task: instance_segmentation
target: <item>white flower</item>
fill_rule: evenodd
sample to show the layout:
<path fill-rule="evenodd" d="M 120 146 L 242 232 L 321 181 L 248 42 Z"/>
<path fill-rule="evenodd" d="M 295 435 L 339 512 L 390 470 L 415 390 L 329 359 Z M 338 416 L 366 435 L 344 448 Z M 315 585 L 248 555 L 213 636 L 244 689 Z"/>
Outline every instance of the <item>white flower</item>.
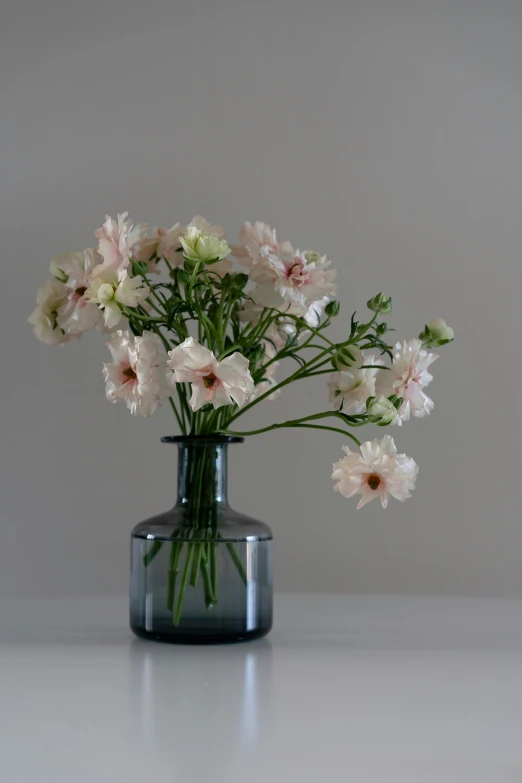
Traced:
<path fill-rule="evenodd" d="M 98 251 L 104 260 L 105 264 L 115 269 L 124 268 L 129 265 L 133 247 L 147 234 L 147 224 L 141 223 L 134 226 L 127 219 L 129 213 L 125 212 L 118 215 L 117 221 L 107 215 L 104 225 L 94 232 L 99 241 Z"/>
<path fill-rule="evenodd" d="M 403 403 L 399 409 L 396 424 L 401 425 L 403 421 L 408 421 L 412 415 L 416 417 L 426 417 L 432 410 L 435 404 L 422 390 L 432 381 L 433 377 L 427 369 L 438 357 L 436 353 L 431 353 L 422 348 L 422 343 L 418 338 L 407 341 L 399 342 L 395 345 L 393 362 L 390 370 L 383 371 L 379 374 L 376 385 L 377 393 L 382 394 L 386 397 L 397 395 L 403 398 Z"/>
<path fill-rule="evenodd" d="M 67 298 L 60 306 L 57 313 L 57 322 L 61 329 L 68 334 L 78 335 L 97 326 L 101 318 L 101 313 L 96 304 L 88 302 L 86 295 L 93 270 L 104 261 L 95 249 L 89 248 L 82 252 L 76 253 L 62 253 L 54 260 L 58 271 L 60 271 L 65 279 Z"/>
<path fill-rule="evenodd" d="M 129 333 L 119 330 L 107 344 L 112 355 L 113 362 L 103 364 L 103 372 L 106 385 L 106 394 L 108 401 L 115 403 L 123 399 L 133 415 L 146 417 L 154 413 L 164 399 L 171 395 L 172 389 L 169 385 L 166 367 L 166 356 L 159 338 L 156 334 L 146 331 L 142 337 L 136 337 Z"/>
<path fill-rule="evenodd" d="M 253 224 L 247 221 L 242 226 L 239 236 L 242 244 L 232 246 L 232 252 L 235 257 L 242 260 L 256 261 L 262 248 L 275 253 L 282 252 L 291 255 L 295 252 L 290 242 L 286 241 L 278 243 L 276 237 L 276 231 L 263 222 L 257 221 Z"/>
<path fill-rule="evenodd" d="M 394 423 L 398 417 L 397 410 L 392 401 L 381 395 L 380 397 L 372 399 L 367 408 L 368 420 L 372 423 L 378 426 L 387 426 Z"/>
<path fill-rule="evenodd" d="M 332 301 L 329 296 L 325 296 L 320 299 L 312 303 L 306 312 L 303 317 L 308 325 L 313 328 L 317 328 L 324 317 L 326 306 Z"/>
<path fill-rule="evenodd" d="M 121 305 L 134 308 L 149 295 L 150 289 L 146 286 L 141 286 L 141 277 L 129 277 L 127 272 L 124 268 L 118 275 L 114 269 L 103 264 L 95 269 L 90 279 L 90 284 L 85 293 L 86 301 L 98 304 L 99 308 L 104 310 L 105 325 L 109 328 L 115 327 L 120 321 L 122 316 Z"/>
<path fill-rule="evenodd" d="M 62 282 L 53 278 L 39 287 L 36 298 L 37 302 L 37 306 L 28 319 L 29 323 L 34 326 L 34 333 L 38 340 L 50 345 L 54 345 L 67 342 L 70 338 L 57 324 L 57 314 L 60 307 L 66 299 L 67 295 L 67 290 Z"/>
<path fill-rule="evenodd" d="M 335 296 L 338 287 L 332 282 L 336 275 L 336 271 L 326 269 L 331 262 L 327 261 L 318 266 L 315 262 L 308 262 L 302 254 L 275 254 L 262 249 L 260 253 L 260 260 L 253 264 L 251 276 L 258 286 L 252 293 L 252 297 L 262 305 L 283 310 L 291 307 L 293 312 L 304 315 L 314 303 L 326 297 Z"/>
<path fill-rule="evenodd" d="M 230 253 L 230 249 L 225 241 L 214 235 L 202 233 L 197 227 L 193 226 L 187 229 L 187 233 L 179 239 L 183 247 L 183 253 L 186 258 L 196 262 L 199 261 L 207 263 L 225 258 Z"/>
<path fill-rule="evenodd" d="M 379 371 L 378 367 L 373 367 L 377 362 L 376 357 L 372 355 L 364 356 L 358 347 L 350 346 L 349 350 L 355 360 L 352 365 L 338 372 L 332 374 L 329 381 L 330 395 L 330 401 L 334 408 L 340 409 L 342 404 L 343 413 L 357 414 L 366 411 L 366 400 L 370 397 L 375 396 L 376 386 L 376 377 Z"/>
<path fill-rule="evenodd" d="M 176 383 L 190 382 L 192 386 L 191 408 L 194 412 L 210 402 L 215 408 L 235 403 L 240 407 L 250 399 L 254 389 L 253 380 L 249 371 L 249 361 L 237 351 L 219 362 L 210 350 L 202 346 L 193 338 L 189 337 L 184 342 L 169 353 L 169 366 L 174 372 Z"/>
<path fill-rule="evenodd" d="M 178 251 L 181 247 L 180 237 L 185 233 L 185 229 L 179 222 L 168 228 L 169 229 L 154 227 L 152 236 L 140 239 L 133 249 L 133 257 L 135 260 L 145 262 L 149 264 L 149 272 L 155 272 L 159 270 L 154 260 L 156 258 L 166 259 L 172 265 L 180 265 L 183 261 L 182 255 Z"/>
<path fill-rule="evenodd" d="M 333 488 L 347 498 L 360 493 L 361 499 L 357 507 L 358 509 L 376 497 L 380 497 L 382 507 L 386 508 L 389 495 L 401 501 L 411 496 L 418 473 L 418 467 L 413 459 L 403 454 L 397 454 L 393 438 L 387 435 L 380 440 L 369 441 L 362 443 L 360 449 L 361 453 L 353 452 L 347 447 L 342 447 L 347 455 L 334 464 L 332 478 L 337 482 Z"/>
<path fill-rule="evenodd" d="M 201 215 L 195 215 L 192 219 L 183 233 L 185 233 L 191 228 L 197 228 L 202 234 L 213 235 L 223 240 L 226 236 L 224 227 L 220 225 L 213 225 Z"/>

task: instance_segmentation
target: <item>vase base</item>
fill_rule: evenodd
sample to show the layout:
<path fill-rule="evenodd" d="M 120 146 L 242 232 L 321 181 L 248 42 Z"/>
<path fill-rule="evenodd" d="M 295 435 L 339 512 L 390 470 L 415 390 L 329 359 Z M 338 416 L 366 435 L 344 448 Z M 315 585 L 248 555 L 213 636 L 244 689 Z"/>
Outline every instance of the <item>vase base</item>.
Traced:
<path fill-rule="evenodd" d="M 248 631 L 219 631 L 204 633 L 194 633 L 190 629 L 184 630 L 168 630 L 148 631 L 141 627 L 136 626 L 131 623 L 130 627 L 133 633 L 139 638 L 152 641 L 174 644 L 197 645 L 207 645 L 230 644 L 255 640 L 267 635 L 271 631 L 271 626 Z"/>

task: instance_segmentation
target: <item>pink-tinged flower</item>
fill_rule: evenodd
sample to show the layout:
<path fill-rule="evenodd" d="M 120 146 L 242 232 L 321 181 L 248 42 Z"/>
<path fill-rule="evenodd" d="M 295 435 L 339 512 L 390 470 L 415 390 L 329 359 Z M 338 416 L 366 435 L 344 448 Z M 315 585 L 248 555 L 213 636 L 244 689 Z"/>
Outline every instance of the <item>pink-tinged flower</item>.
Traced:
<path fill-rule="evenodd" d="M 235 403 L 240 407 L 249 400 L 254 390 L 253 380 L 249 371 L 249 361 L 237 351 L 219 362 L 210 350 L 202 346 L 193 338 L 189 337 L 184 342 L 169 353 L 169 365 L 173 372 L 177 383 L 191 382 L 192 386 L 191 408 L 195 412 L 208 403 L 216 408 Z"/>
<path fill-rule="evenodd" d="M 292 255 L 294 251 L 290 242 L 286 241 L 278 243 L 276 237 L 276 231 L 263 222 L 257 221 L 253 224 L 247 221 L 243 225 L 240 231 L 239 237 L 242 244 L 232 246 L 232 253 L 237 259 L 244 260 L 256 261 L 262 248 L 264 248 L 268 251 L 277 253 L 281 252 Z"/>
<path fill-rule="evenodd" d="M 105 324 L 108 328 L 113 328 L 118 324 L 123 316 L 122 311 L 122 306 L 134 308 L 146 299 L 150 291 L 149 287 L 143 286 L 141 277 L 129 277 L 126 269 L 121 269 L 119 274 L 111 267 L 104 264 L 95 268 L 90 278 L 90 284 L 84 295 L 87 302 L 96 304 L 103 311 Z"/>
<path fill-rule="evenodd" d="M 349 350 L 355 361 L 349 366 L 331 375 L 328 383 L 330 391 L 330 402 L 335 409 L 342 409 L 343 413 L 354 414 L 363 413 L 366 409 L 366 402 L 369 397 L 375 396 L 376 390 L 376 377 L 379 371 L 378 367 L 373 368 L 375 364 L 380 364 L 374 355 L 364 355 L 358 347 L 350 346 Z"/>
<path fill-rule="evenodd" d="M 180 238 L 185 233 L 185 229 L 179 222 L 167 229 L 154 227 L 152 236 L 142 238 L 134 247 L 132 256 L 135 260 L 145 262 L 149 264 L 149 271 L 154 272 L 158 271 L 158 266 L 155 259 L 165 259 L 172 265 L 179 265 L 183 263 L 183 259 L 181 255 L 178 251 L 181 247 Z"/>
<path fill-rule="evenodd" d="M 54 261 L 56 268 L 61 271 L 65 280 L 64 284 L 67 292 L 67 298 L 59 308 L 57 314 L 57 325 L 68 334 L 77 336 L 84 332 L 97 326 L 101 318 L 101 312 L 96 304 L 89 302 L 86 297 L 86 293 L 90 284 L 90 278 L 94 269 L 103 263 L 103 259 L 95 249 L 89 248 L 82 252 L 76 253 L 62 253 Z"/>
<path fill-rule="evenodd" d="M 58 311 L 62 304 L 66 301 L 67 295 L 67 290 L 61 281 L 53 278 L 47 281 L 43 285 L 39 287 L 37 294 L 37 306 L 28 318 L 28 322 L 34 327 L 34 333 L 38 340 L 49 345 L 54 345 L 67 342 L 70 338 L 57 324 L 57 317 Z"/>
<path fill-rule="evenodd" d="M 438 357 L 437 354 L 429 352 L 423 348 L 420 339 L 413 339 L 408 341 L 399 342 L 395 345 L 393 362 L 390 370 L 386 370 L 379 374 L 377 381 L 377 393 L 386 396 L 397 395 L 403 398 L 403 403 L 399 409 L 396 424 L 401 425 L 403 421 L 408 421 L 412 415 L 416 417 L 426 417 L 432 410 L 435 404 L 422 390 L 434 379 L 427 369 Z"/>
<path fill-rule="evenodd" d="M 106 396 L 109 401 L 115 403 L 123 399 L 133 415 L 146 417 L 154 413 L 164 399 L 170 396 L 172 392 L 166 368 L 167 357 L 160 340 L 156 334 L 147 331 L 142 337 L 136 337 L 129 333 L 119 330 L 107 344 L 112 356 L 113 362 L 103 364 L 103 372 L 106 385 Z"/>
<path fill-rule="evenodd" d="M 133 248 L 147 233 L 147 224 L 140 223 L 135 226 L 127 219 L 129 213 L 118 214 L 117 221 L 106 215 L 106 220 L 102 227 L 94 232 L 99 241 L 98 251 L 103 258 L 105 264 L 117 270 L 121 267 L 125 268 L 129 265 L 132 254 Z"/>
<path fill-rule="evenodd" d="M 193 227 L 205 234 L 211 234 L 221 238 L 225 238 L 225 229 L 221 226 L 212 224 L 202 216 L 196 214 L 187 226 L 183 226 L 178 222 L 168 229 L 155 227 L 152 236 L 140 239 L 133 249 L 132 257 L 136 260 L 145 262 L 149 264 L 149 272 L 155 272 L 160 271 L 155 259 L 165 259 L 173 266 L 181 266 L 184 260 L 182 255 L 179 251 L 182 247 L 180 239 L 187 233 L 188 229 Z"/>
<path fill-rule="evenodd" d="M 282 310 L 291 308 L 291 311 L 304 315 L 312 305 L 325 297 L 335 296 L 338 287 L 332 282 L 336 275 L 336 270 L 329 270 L 330 261 L 317 265 L 314 261 L 308 262 L 302 254 L 275 254 L 261 249 L 260 258 L 252 267 L 251 276 L 258 286 L 252 293 L 252 297 L 262 305 Z"/>
<path fill-rule="evenodd" d="M 387 435 L 380 440 L 367 441 L 361 444 L 360 453 L 351 451 L 348 447 L 342 447 L 347 455 L 333 465 L 332 479 L 337 481 L 333 489 L 348 498 L 358 493 L 362 494 L 357 509 L 379 496 L 383 508 L 387 507 L 389 494 L 402 502 L 412 494 L 419 468 L 413 459 L 404 454 L 397 454 L 393 438 Z"/>
<path fill-rule="evenodd" d="M 224 239 L 226 235 L 225 229 L 220 225 L 213 225 L 201 215 L 195 215 L 185 229 L 183 233 L 187 233 L 190 228 L 196 228 L 203 234 L 212 235 L 216 236 L 220 239 Z"/>

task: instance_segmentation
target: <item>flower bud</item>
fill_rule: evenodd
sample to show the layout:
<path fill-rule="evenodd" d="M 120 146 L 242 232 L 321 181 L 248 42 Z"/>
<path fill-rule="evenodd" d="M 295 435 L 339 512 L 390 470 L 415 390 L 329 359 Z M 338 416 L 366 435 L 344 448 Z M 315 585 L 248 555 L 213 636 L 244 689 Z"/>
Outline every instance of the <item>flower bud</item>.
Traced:
<path fill-rule="evenodd" d="M 375 330 L 377 334 L 377 335 L 381 336 L 387 333 L 388 329 L 388 325 L 384 322 L 381 323 L 375 326 Z"/>
<path fill-rule="evenodd" d="M 441 318 L 435 318 L 429 322 L 419 336 L 419 337 L 427 347 L 432 347 L 441 346 L 450 342 L 454 339 L 454 330 L 446 324 L 446 322 Z"/>
<path fill-rule="evenodd" d="M 397 410 L 393 401 L 381 395 L 379 398 L 369 397 L 366 403 L 368 420 L 372 423 L 378 426 L 386 426 L 394 423 L 397 418 Z"/>
<path fill-rule="evenodd" d="M 68 277 L 58 265 L 57 263 L 57 259 L 53 259 L 50 263 L 49 270 L 52 277 L 64 283 L 68 280 Z"/>
<path fill-rule="evenodd" d="M 392 301 L 391 297 L 386 297 L 383 293 L 379 293 L 367 302 L 368 308 L 372 311 L 378 313 L 389 314 L 392 310 Z"/>
<path fill-rule="evenodd" d="M 325 314 L 330 317 L 334 317 L 338 315 L 340 310 L 340 302 L 336 300 L 332 300 L 326 305 L 325 310 Z"/>

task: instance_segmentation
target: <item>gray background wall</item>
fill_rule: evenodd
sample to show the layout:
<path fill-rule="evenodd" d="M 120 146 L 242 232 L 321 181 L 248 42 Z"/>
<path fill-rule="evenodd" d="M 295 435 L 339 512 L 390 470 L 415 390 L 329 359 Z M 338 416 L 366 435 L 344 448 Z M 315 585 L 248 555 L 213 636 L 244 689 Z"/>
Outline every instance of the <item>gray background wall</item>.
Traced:
<path fill-rule="evenodd" d="M 167 407 L 148 420 L 133 419 L 124 407 L 107 404 L 99 365 L 108 355 L 100 337 L 93 334 L 61 350 L 37 344 L 26 321 L 51 258 L 60 251 L 88 247 L 105 214 L 128 210 L 133 218 L 163 225 L 201 213 L 236 233 L 244 219 L 268 221 L 297 245 L 326 251 L 338 268 L 343 310 L 335 330 L 340 337 L 352 311 L 380 289 L 394 296 L 392 323 L 400 336 L 414 337 L 427 318 L 442 315 L 455 327 L 458 339 L 434 366 L 434 415 L 394 431 L 400 450 L 414 456 L 422 469 L 414 498 L 383 511 L 374 504 L 356 513 L 355 504 L 331 492 L 331 463 L 340 456 L 341 436 L 300 431 L 268 433 L 235 448 L 231 458 L 232 498 L 235 506 L 271 523 L 277 533 L 277 582 L 279 589 L 522 595 L 522 572 L 520 363 L 522 204 L 522 3 L 503 0 L 386 0 L 241 2 L 232 0 L 92 2 L 21 0 L 7 4 L 1 27 L 1 242 L 2 426 L 0 592 L 45 595 L 125 592 L 127 581 L 127 535 L 135 522 L 170 505 L 174 494 L 175 449 L 159 444 L 159 436 L 175 430 Z M 318 410 L 326 402 L 324 383 L 315 378 L 244 418 L 245 427 Z"/>

